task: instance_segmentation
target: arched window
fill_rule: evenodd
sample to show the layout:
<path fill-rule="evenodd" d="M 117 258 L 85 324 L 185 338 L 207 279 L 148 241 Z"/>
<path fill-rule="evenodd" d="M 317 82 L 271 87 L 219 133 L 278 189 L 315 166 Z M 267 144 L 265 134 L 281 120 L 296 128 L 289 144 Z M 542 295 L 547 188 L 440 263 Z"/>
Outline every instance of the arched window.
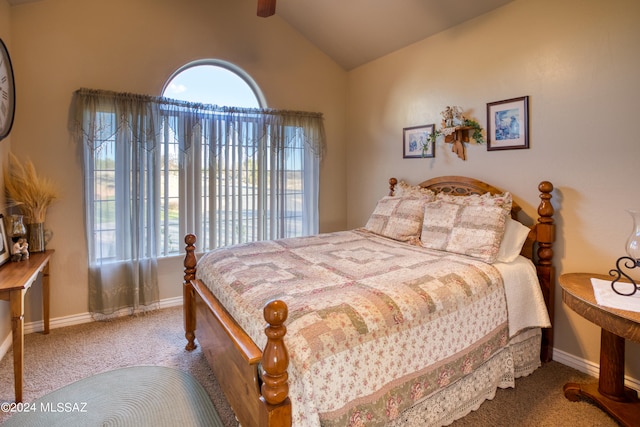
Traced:
<path fill-rule="evenodd" d="M 267 109 L 264 98 L 256 83 L 241 69 L 225 62 L 207 60 L 187 64 L 170 76 L 163 88 L 162 97 L 94 91 L 89 90 L 79 95 L 80 108 L 86 116 L 81 123 L 93 123 L 86 130 L 85 140 L 88 189 L 87 221 L 92 261 L 126 260 L 131 249 L 124 242 L 138 237 L 130 236 L 131 212 L 139 212 L 149 218 L 142 229 L 155 234 L 150 251 L 160 256 L 179 254 L 184 246 L 183 238 L 186 233 L 197 233 L 199 250 L 207 250 L 223 246 L 251 241 L 313 234 L 318 231 L 317 203 L 320 148 L 323 137 L 321 114 Z M 132 205 L 140 201 L 147 203 L 143 209 Z M 135 193 L 144 185 L 144 196 Z"/>
<path fill-rule="evenodd" d="M 291 237 L 318 233 L 318 200 L 319 160 L 324 149 L 324 131 L 321 113 L 269 109 L 256 83 L 239 68 L 221 61 L 199 61 L 183 67 L 169 78 L 160 97 L 80 88 L 74 95 L 75 135 L 83 146 L 83 161 L 89 273 L 90 312 L 109 315 L 125 306 L 137 309 L 158 299 L 157 257 L 181 254 L 186 233 L 196 233 L 198 250 L 205 251 L 223 246 L 259 240 Z"/>
<path fill-rule="evenodd" d="M 218 60 L 201 60 L 187 64 L 175 72 L 168 80 L 163 89 L 162 96 L 186 101 L 227 106 L 251 108 L 266 108 L 266 103 L 262 94 L 257 85 L 250 76 L 241 69 L 230 63 Z"/>
<path fill-rule="evenodd" d="M 182 248 L 182 237 L 186 231 L 198 233 L 200 248 L 206 249 L 264 239 L 296 236 L 317 232 L 317 158 L 296 133 L 300 129 L 286 126 L 282 138 L 287 140 L 285 151 L 273 149 L 271 138 L 263 136 L 271 131 L 262 128 L 251 114 L 242 114 L 232 118 L 224 115 L 210 116 L 200 134 L 194 135 L 192 149 L 187 153 L 180 153 L 180 138 L 167 138 L 161 149 L 162 164 L 161 175 L 165 181 L 161 203 L 161 253 L 167 255 L 179 252 Z M 217 60 L 201 60 L 183 66 L 168 79 L 162 93 L 163 97 L 198 103 L 251 109 L 266 108 L 266 102 L 255 81 L 245 72 L 232 64 Z M 194 182 L 192 189 L 186 189 L 184 182 Z M 180 164 L 179 156 L 187 156 Z"/>

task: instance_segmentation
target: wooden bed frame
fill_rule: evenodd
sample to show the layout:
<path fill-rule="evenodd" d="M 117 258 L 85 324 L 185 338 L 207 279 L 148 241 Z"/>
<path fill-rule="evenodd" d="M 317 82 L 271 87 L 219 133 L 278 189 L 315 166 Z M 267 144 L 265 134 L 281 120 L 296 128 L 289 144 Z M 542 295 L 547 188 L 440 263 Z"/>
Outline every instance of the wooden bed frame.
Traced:
<path fill-rule="evenodd" d="M 244 426 L 277 427 L 287 427 L 291 425 L 291 403 L 288 396 L 288 355 L 283 339 L 286 333 L 285 323 L 288 313 L 286 304 L 281 301 L 272 301 L 264 307 L 267 341 L 265 348 L 261 350 L 241 328 L 203 282 L 196 278 L 195 236 L 190 234 L 185 236 L 186 249 L 183 286 L 186 351 L 196 349 L 195 334 L 197 324 L 198 341 L 240 424 Z M 554 315 L 555 272 L 552 261 L 555 236 L 554 210 L 550 202 L 553 185 L 545 181 L 539 184 L 540 198 L 537 221 L 532 227 L 522 253 L 534 262 L 542 291 L 552 324 Z M 434 191 L 458 195 L 481 194 L 485 193 L 500 194 L 504 191 L 485 183 L 471 178 L 455 176 L 448 176 L 431 179 L 418 184 Z M 543 329 L 541 352 L 541 360 L 546 363 L 552 359 L 553 339 L 553 328 Z M 389 195 L 393 195 L 398 180 L 391 177 Z M 514 201 L 511 214 L 515 220 L 520 208 Z"/>

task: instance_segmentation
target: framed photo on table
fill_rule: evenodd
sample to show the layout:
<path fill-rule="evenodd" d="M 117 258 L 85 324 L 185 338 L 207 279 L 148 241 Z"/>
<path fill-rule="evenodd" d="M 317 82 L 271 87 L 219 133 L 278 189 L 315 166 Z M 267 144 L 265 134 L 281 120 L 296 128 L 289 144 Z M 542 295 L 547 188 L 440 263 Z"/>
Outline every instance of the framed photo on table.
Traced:
<path fill-rule="evenodd" d="M 6 262 L 10 259 L 11 255 L 10 251 L 11 251 L 9 244 L 9 240 L 6 233 L 4 221 L 4 216 L 0 213 L 0 247 L 1 245 L 0 252 L 0 266 Z"/>
<path fill-rule="evenodd" d="M 529 148 L 528 111 L 528 96 L 489 103 L 487 103 L 487 151 L 497 150 L 518 149 Z"/>
<path fill-rule="evenodd" d="M 435 125 L 433 124 L 418 126 L 403 128 L 403 158 L 431 158 L 435 157 L 435 143 L 430 138 L 434 131 Z"/>

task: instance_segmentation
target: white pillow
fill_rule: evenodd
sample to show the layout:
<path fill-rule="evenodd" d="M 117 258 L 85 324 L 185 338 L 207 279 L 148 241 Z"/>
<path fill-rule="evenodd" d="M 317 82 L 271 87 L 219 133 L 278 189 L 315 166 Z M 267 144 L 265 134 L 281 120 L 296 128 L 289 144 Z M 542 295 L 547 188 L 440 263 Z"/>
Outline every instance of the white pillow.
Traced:
<path fill-rule="evenodd" d="M 530 228 L 511 218 L 507 218 L 504 235 L 501 242 L 497 258 L 497 261 L 502 262 L 511 262 L 515 260 L 522 250 L 522 248 L 530 231 Z"/>

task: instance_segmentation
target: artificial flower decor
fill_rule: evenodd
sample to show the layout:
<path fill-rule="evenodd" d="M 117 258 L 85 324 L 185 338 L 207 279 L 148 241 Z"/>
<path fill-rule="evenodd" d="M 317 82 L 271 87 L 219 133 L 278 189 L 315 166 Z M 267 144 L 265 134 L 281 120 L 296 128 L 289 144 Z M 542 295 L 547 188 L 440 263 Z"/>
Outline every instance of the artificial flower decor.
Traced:
<path fill-rule="evenodd" d="M 440 136 L 444 136 L 444 143 L 452 143 L 452 151 L 459 156 L 462 160 L 466 160 L 465 148 L 463 143 L 469 141 L 469 131 L 474 130 L 471 136 L 479 145 L 485 142 L 482 132 L 483 130 L 477 121 L 464 117 L 461 107 L 457 106 L 447 106 L 441 113 L 442 119 L 442 129 L 434 129 L 425 145 L 435 143 Z"/>

